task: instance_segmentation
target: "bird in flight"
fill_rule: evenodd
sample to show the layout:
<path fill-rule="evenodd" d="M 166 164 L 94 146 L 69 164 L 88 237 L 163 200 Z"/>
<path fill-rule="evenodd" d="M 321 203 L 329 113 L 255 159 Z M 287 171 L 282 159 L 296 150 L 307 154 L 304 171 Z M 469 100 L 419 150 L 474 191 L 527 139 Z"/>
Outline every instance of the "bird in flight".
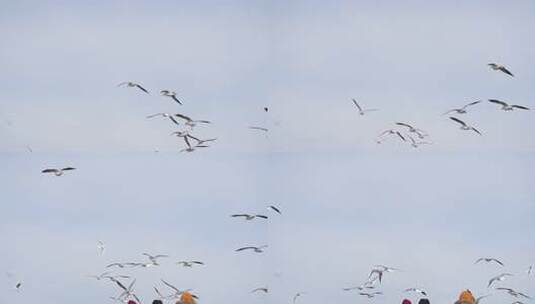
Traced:
<path fill-rule="evenodd" d="M 416 128 L 409 124 L 401 122 L 396 122 L 396 125 L 402 126 L 408 128 L 409 132 L 414 133 L 421 139 L 422 139 L 427 136 L 428 136 L 427 132 L 424 131 L 424 130 Z"/>
<path fill-rule="evenodd" d="M 102 256 L 103 255 L 105 250 L 105 246 L 103 242 L 102 241 L 98 241 L 97 246 L 98 251 L 100 256 Z"/>
<path fill-rule="evenodd" d="M 500 71 L 513 77 L 515 76 L 507 69 L 507 68 L 502 65 L 501 65 L 494 63 L 489 63 L 488 65 L 491 69 L 496 71 Z"/>
<path fill-rule="evenodd" d="M 155 114 L 149 115 L 146 117 L 147 119 L 159 116 L 165 117 L 170 119 L 174 124 L 179 125 L 178 121 L 174 118 L 172 114 L 164 113 L 157 113 Z"/>
<path fill-rule="evenodd" d="M 527 270 L 527 272 L 526 270 L 527 275 L 531 275 L 534 267 L 533 265 L 530 265 Z"/>
<path fill-rule="evenodd" d="M 522 297 L 528 299 L 532 299 L 531 297 L 521 292 L 516 291 L 510 288 L 507 288 L 499 287 L 495 289 L 497 290 L 501 290 L 505 291 L 512 296 L 517 297 Z"/>
<path fill-rule="evenodd" d="M 480 258 L 476 260 L 474 264 L 477 264 L 483 261 L 487 263 L 493 262 L 498 264 L 502 266 L 504 266 L 504 264 L 500 261 L 498 259 L 492 258 L 488 258 L 489 257 L 485 258 Z"/>
<path fill-rule="evenodd" d="M 190 268 L 194 265 L 204 265 L 204 263 L 200 261 L 179 261 L 175 263 L 184 267 L 188 267 Z"/>
<path fill-rule="evenodd" d="M 383 131 L 377 138 L 376 142 L 378 143 L 376 144 L 380 144 L 388 138 L 388 137 L 385 136 L 395 135 L 403 141 L 405 142 L 406 140 L 404 136 L 398 131 L 391 129 L 390 129 Z"/>
<path fill-rule="evenodd" d="M 461 125 L 460 128 L 462 130 L 471 130 L 475 132 L 480 135 L 482 135 L 480 131 L 473 127 L 469 125 L 463 121 L 455 117 L 448 117 L 452 120 L 456 122 Z"/>
<path fill-rule="evenodd" d="M 246 214 L 234 214 L 230 216 L 233 217 L 243 217 L 246 221 L 250 221 L 256 218 L 268 219 L 268 217 L 264 215 L 258 214 L 254 215 Z"/>
<path fill-rule="evenodd" d="M 45 169 L 40 172 L 45 173 L 52 173 L 56 176 L 61 176 L 63 175 L 65 171 L 71 171 L 76 169 L 77 168 L 69 167 L 64 167 L 66 168 L 59 169 L 53 168 Z"/>
<path fill-rule="evenodd" d="M 502 106 L 501 110 L 506 111 L 512 111 L 515 109 L 530 110 L 529 108 L 524 106 L 518 105 L 511 105 L 503 101 L 498 100 L 494 99 L 489 99 L 488 101 L 492 103 L 498 104 Z"/>
<path fill-rule="evenodd" d="M 246 250 L 252 250 L 257 253 L 261 253 L 265 250 L 264 249 L 268 247 L 267 245 L 263 245 L 263 246 L 256 247 L 252 246 L 249 246 L 236 249 L 235 251 L 238 252 Z"/>
<path fill-rule="evenodd" d="M 377 111 L 379 110 L 377 109 L 363 109 L 355 99 L 352 99 L 353 103 L 354 103 L 358 110 L 360 115 L 364 115 L 366 112 Z"/>
<path fill-rule="evenodd" d="M 418 293 L 424 296 L 427 296 L 427 294 L 424 290 L 417 288 L 409 288 L 404 291 L 406 292 L 413 292 Z"/>
<path fill-rule="evenodd" d="M 268 288 L 266 287 L 261 287 L 259 288 L 254 289 L 250 292 L 253 293 L 255 293 L 259 291 L 261 291 L 265 293 L 268 293 Z"/>
<path fill-rule="evenodd" d="M 453 112 L 457 113 L 458 114 L 466 114 L 467 112 L 467 108 L 474 105 L 481 103 L 481 100 L 479 100 L 467 104 L 460 108 L 458 108 L 452 109 L 444 113 L 443 115 L 449 114 Z"/>
<path fill-rule="evenodd" d="M 182 105 L 182 103 L 176 96 L 176 92 L 168 90 L 161 90 L 160 93 L 163 96 L 169 97 L 173 99 L 176 102 L 181 105 Z"/>
<path fill-rule="evenodd" d="M 268 208 L 276 212 L 281 215 L 282 215 L 282 214 L 279 208 L 275 206 L 271 205 L 268 207 Z"/>
<path fill-rule="evenodd" d="M 503 281 L 509 276 L 513 276 L 513 274 L 507 273 L 503 273 L 490 279 L 488 283 L 488 287 L 490 287 L 494 282 L 499 281 Z"/>
<path fill-rule="evenodd" d="M 151 262 L 152 265 L 159 266 L 158 261 L 158 259 L 163 258 L 170 257 L 167 255 L 161 255 L 163 254 L 157 255 L 151 255 L 147 253 L 143 253 L 143 255 L 147 256 L 147 257 Z"/>
<path fill-rule="evenodd" d="M 148 94 L 150 93 L 144 88 L 144 87 L 137 83 L 133 82 L 123 82 L 117 85 L 117 87 L 120 87 L 126 85 L 128 87 L 136 87 L 142 91 Z"/>

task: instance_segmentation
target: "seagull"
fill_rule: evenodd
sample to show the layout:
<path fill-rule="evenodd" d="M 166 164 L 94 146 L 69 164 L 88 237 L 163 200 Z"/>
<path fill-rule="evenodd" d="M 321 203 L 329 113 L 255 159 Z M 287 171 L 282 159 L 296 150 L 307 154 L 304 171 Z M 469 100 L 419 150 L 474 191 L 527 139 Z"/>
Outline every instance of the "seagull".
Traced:
<path fill-rule="evenodd" d="M 367 296 L 369 298 L 373 298 L 377 295 L 381 295 L 384 293 L 380 292 L 371 292 L 373 293 L 360 292 L 359 295 Z"/>
<path fill-rule="evenodd" d="M 170 257 L 167 255 L 154 255 L 154 256 L 147 253 L 143 253 L 143 255 L 147 256 L 149 260 L 150 260 L 153 265 L 157 266 L 159 265 L 157 261 L 160 258 Z"/>
<path fill-rule="evenodd" d="M 406 292 L 412 292 L 410 291 L 418 293 L 424 296 L 427 296 L 427 294 L 424 290 L 416 288 L 409 288 L 404 291 Z"/>
<path fill-rule="evenodd" d="M 257 253 L 261 253 L 265 250 L 263 249 L 268 247 L 267 245 L 263 245 L 258 247 L 250 246 L 239 248 L 235 250 L 237 252 L 247 250 L 252 250 Z"/>
<path fill-rule="evenodd" d="M 160 93 L 163 96 L 170 97 L 179 104 L 182 105 L 182 103 L 176 96 L 176 92 L 167 90 L 161 90 Z"/>
<path fill-rule="evenodd" d="M 101 256 L 103 255 L 105 250 L 105 246 L 103 242 L 102 241 L 98 241 L 97 248 L 99 252 L 100 257 Z"/>
<path fill-rule="evenodd" d="M 421 139 L 429 135 L 425 132 L 426 131 L 414 127 L 409 124 L 400 122 L 396 122 L 396 125 L 407 127 L 409 130 L 409 132 L 414 133 Z"/>
<path fill-rule="evenodd" d="M 460 124 L 461 125 L 460 129 L 463 130 L 471 130 L 475 132 L 480 135 L 482 135 L 480 131 L 473 127 L 468 125 L 463 121 L 455 117 L 448 117 L 452 120 Z"/>
<path fill-rule="evenodd" d="M 133 291 L 133 286 L 135 285 L 136 279 L 134 279 L 130 284 L 127 289 L 120 281 L 116 280 L 114 282 L 124 291 L 116 298 L 120 299 L 122 298 L 126 299 L 130 297 L 134 297 L 138 303 L 142 303 L 141 302 L 137 296 Z"/>
<path fill-rule="evenodd" d="M 266 287 L 259 287 L 261 288 L 257 288 L 251 291 L 251 293 L 255 293 L 256 292 L 261 291 L 265 293 L 268 293 L 268 288 Z"/>
<path fill-rule="evenodd" d="M 377 109 L 363 109 L 358 103 L 355 99 L 352 99 L 353 102 L 358 109 L 360 115 L 364 115 L 366 112 L 377 111 L 379 110 Z"/>
<path fill-rule="evenodd" d="M 53 168 L 51 169 L 45 169 L 40 172 L 45 173 L 52 173 L 56 176 L 62 176 L 66 170 L 67 171 L 75 170 L 77 168 L 69 167 L 64 167 L 66 168 L 58 169 Z"/>
<path fill-rule="evenodd" d="M 211 122 L 207 120 L 194 120 L 191 118 L 185 115 L 177 113 L 173 115 L 175 116 L 182 119 L 186 121 L 185 123 L 186 125 L 191 127 L 191 128 L 195 127 L 197 123 L 199 123 L 210 124 Z"/>
<path fill-rule="evenodd" d="M 248 128 L 253 130 L 257 130 L 266 132 L 270 131 L 267 128 L 255 126 L 249 126 Z"/>
<path fill-rule="evenodd" d="M 416 141 L 412 136 L 408 135 L 407 135 L 411 141 L 411 145 L 412 147 L 417 148 L 421 145 L 432 144 L 431 142 L 423 141 Z"/>
<path fill-rule="evenodd" d="M 123 268 L 125 267 L 125 264 L 123 263 L 112 263 L 108 265 L 107 264 L 106 268 L 116 267 Z"/>
<path fill-rule="evenodd" d="M 488 66 L 492 69 L 498 71 L 498 70 L 513 77 L 515 76 L 507 69 L 502 65 L 501 65 L 494 63 L 489 63 Z"/>
<path fill-rule="evenodd" d="M 149 94 L 149 92 L 139 84 L 134 82 L 123 82 L 116 86 L 119 87 L 125 85 L 128 87 L 136 87 L 146 93 Z"/>
<path fill-rule="evenodd" d="M 378 279 L 380 283 L 381 281 L 382 283 L 382 279 L 384 272 L 392 272 L 399 271 L 399 269 L 382 265 L 375 265 L 373 269 L 371 271 L 368 278 L 368 282 L 369 281 L 371 280 L 375 273 L 376 277 L 372 279 L 374 281 Z"/>
<path fill-rule="evenodd" d="M 199 265 L 204 265 L 204 263 L 200 261 L 178 261 L 176 264 L 182 265 L 183 267 L 187 267 L 191 268 L 194 264 Z"/>
<path fill-rule="evenodd" d="M 299 297 L 305 294 L 304 292 L 299 292 L 295 294 L 293 298 L 293 303 L 295 303 L 298 297 Z"/>
<path fill-rule="evenodd" d="M 527 271 L 527 275 L 531 275 L 532 272 L 534 267 L 533 265 L 530 265 L 527 270 L 526 273 Z"/>
<path fill-rule="evenodd" d="M 281 215 L 282 215 L 282 214 L 279 208 L 276 207 L 272 205 L 271 204 L 268 208 L 276 212 Z"/>
<path fill-rule="evenodd" d="M 505 288 L 499 287 L 495 289 L 498 290 L 503 290 L 505 291 L 512 296 L 517 297 L 521 297 L 529 299 L 533 299 L 531 297 L 521 292 L 516 291 L 510 288 Z"/>
<path fill-rule="evenodd" d="M 243 217 L 246 221 L 250 221 L 256 218 L 268 219 L 268 217 L 264 215 L 256 214 L 258 215 L 242 214 L 234 214 L 230 216 L 233 217 Z"/>
<path fill-rule="evenodd" d="M 489 99 L 488 101 L 492 103 L 498 104 L 502 106 L 501 110 L 502 109 L 504 111 L 512 111 L 515 109 L 530 110 L 529 108 L 524 106 L 518 105 L 511 105 L 503 101 L 498 100 L 494 99 Z"/>
<path fill-rule="evenodd" d="M 391 129 L 390 129 L 383 131 L 377 138 L 377 144 L 381 144 L 384 140 L 383 138 L 386 136 L 395 135 L 399 137 L 402 141 L 406 141 L 405 137 L 398 131 Z"/>
<path fill-rule="evenodd" d="M 158 116 L 160 116 L 165 117 L 170 119 L 174 124 L 179 125 L 178 121 L 174 118 L 172 114 L 164 113 L 155 113 L 157 114 L 153 114 L 146 117 L 147 119 L 152 118 Z"/>
<path fill-rule="evenodd" d="M 504 266 L 504 264 L 500 261 L 498 259 L 492 258 L 480 258 L 476 260 L 474 264 L 478 264 L 479 262 L 484 261 L 488 263 L 493 262 L 494 262 L 502 266 Z"/>
<path fill-rule="evenodd" d="M 452 109 L 448 111 L 443 114 L 444 115 L 454 112 L 458 114 L 466 114 L 467 112 L 467 110 L 466 109 L 471 106 L 481 103 L 481 100 L 479 100 L 467 104 L 460 108 L 458 108 Z"/>
<path fill-rule="evenodd" d="M 513 276 L 513 274 L 507 273 L 503 273 L 499 275 L 490 279 L 488 285 L 489 288 L 495 281 L 501 281 L 505 280 L 507 276 Z"/>

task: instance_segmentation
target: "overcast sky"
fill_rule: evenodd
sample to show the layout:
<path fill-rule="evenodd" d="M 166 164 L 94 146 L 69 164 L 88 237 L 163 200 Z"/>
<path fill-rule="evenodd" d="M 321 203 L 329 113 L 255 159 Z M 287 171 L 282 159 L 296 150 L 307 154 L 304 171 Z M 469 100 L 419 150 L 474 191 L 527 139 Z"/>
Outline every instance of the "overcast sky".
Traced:
<path fill-rule="evenodd" d="M 193 288 L 202 303 L 291 303 L 294 293 L 303 292 L 301 303 L 399 303 L 406 296 L 417 302 L 418 297 L 402 292 L 408 287 L 426 288 L 432 303 L 453 303 L 462 289 L 471 288 L 477 296 L 492 293 L 488 304 L 508 304 L 514 299 L 486 287 L 488 279 L 505 271 L 516 275 L 501 284 L 535 296 L 534 279 L 524 273 L 535 260 L 535 191 L 532 184 L 535 165 L 534 111 L 505 112 L 485 101 L 460 117 L 481 130 L 483 136 L 463 130 L 441 113 L 472 101 L 494 98 L 535 108 L 535 40 L 535 1 L 408 1 L 292 1 L 95 1 L 90 3 L 54 1 L 0 1 L 0 84 L 0 154 L 2 194 L 0 209 L 0 303 L 105 303 L 120 292 L 113 284 L 85 277 L 102 272 L 109 262 L 144 261 L 143 252 L 171 255 L 160 267 L 122 271 L 137 278 L 136 290 L 146 304 L 154 299 L 153 285 L 165 291 L 158 280 L 165 279 L 184 289 Z M 144 117 L 157 112 L 181 113 L 213 123 L 196 127 L 192 133 L 202 138 L 219 138 L 211 147 L 192 153 L 179 153 L 185 144 L 169 134 L 177 129 L 168 120 Z M 433 144 L 416 148 L 392 139 L 378 146 L 377 135 L 398 121 L 409 122 L 427 131 Z M 363 283 L 374 264 L 388 264 L 404 271 L 387 274 L 379 289 L 386 294 L 371 300 L 341 289 Z M 265 213 L 269 221 L 245 222 L 228 216 L 235 212 Z M 74 166 L 78 169 L 59 177 L 40 174 L 43 168 Z M 502 258 L 506 266 L 472 265 L 480 255 Z M 173 264 L 181 259 L 200 259 L 207 265 L 186 270 Z M 265 253 L 233 252 L 238 246 L 270 244 Z M 134 88 L 116 87 L 122 81 L 137 81 L 150 90 L 149 96 Z M 515 74 L 514 78 L 488 68 L 489 61 L 504 64 Z M 185 105 L 181 106 L 158 94 L 161 89 L 174 90 Z M 379 111 L 359 116 L 350 98 Z M 269 295 L 249 293 L 253 288 L 269 286 Z M 282 216 L 265 208 L 272 203 L 282 208 Z M 106 243 L 105 255 L 98 256 L 97 241 Z M 246 128 L 253 125 L 269 128 L 267 133 Z M 24 283 L 19 293 L 13 289 L 19 279 Z"/>

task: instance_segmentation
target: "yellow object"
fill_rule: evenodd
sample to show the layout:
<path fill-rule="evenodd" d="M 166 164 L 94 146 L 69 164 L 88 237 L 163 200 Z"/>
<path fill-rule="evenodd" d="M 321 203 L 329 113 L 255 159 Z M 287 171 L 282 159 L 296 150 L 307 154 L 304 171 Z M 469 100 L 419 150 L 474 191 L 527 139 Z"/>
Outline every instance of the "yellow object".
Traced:
<path fill-rule="evenodd" d="M 459 300 L 455 303 L 458 304 L 475 304 L 476 301 L 473 295 L 470 290 L 466 289 L 468 290 L 463 291 L 459 296 Z"/>
<path fill-rule="evenodd" d="M 177 302 L 177 304 L 196 304 L 196 302 L 192 295 L 189 292 L 185 291 L 187 292 L 183 292 L 180 298 L 180 301 Z"/>

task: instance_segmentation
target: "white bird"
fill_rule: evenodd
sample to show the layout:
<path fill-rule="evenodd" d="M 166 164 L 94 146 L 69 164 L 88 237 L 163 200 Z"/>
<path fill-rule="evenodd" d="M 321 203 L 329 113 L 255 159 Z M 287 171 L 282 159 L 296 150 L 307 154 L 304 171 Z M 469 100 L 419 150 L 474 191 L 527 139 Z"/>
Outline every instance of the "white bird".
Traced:
<path fill-rule="evenodd" d="M 377 111 L 379 110 L 377 109 L 363 109 L 358 103 L 355 99 L 352 99 L 353 103 L 354 103 L 358 110 L 360 115 L 364 115 L 366 112 Z"/>
<path fill-rule="evenodd" d="M 424 290 L 417 288 L 409 288 L 404 291 L 406 292 L 413 292 L 418 293 L 424 296 L 427 296 L 427 294 Z"/>
<path fill-rule="evenodd" d="M 422 139 L 427 136 L 428 136 L 427 132 L 424 131 L 424 130 L 416 128 L 409 124 L 401 122 L 396 122 L 396 125 L 403 126 L 407 128 L 408 128 L 409 132 L 414 133 L 421 139 Z"/>
<path fill-rule="evenodd" d="M 503 101 L 498 100 L 494 99 L 489 99 L 488 101 L 492 103 L 498 104 L 502 106 L 501 110 L 506 111 L 513 111 L 514 109 L 531 110 L 527 107 L 519 105 L 514 105 L 516 104 L 511 105 Z"/>
<path fill-rule="evenodd" d="M 534 267 L 533 265 L 530 265 L 527 270 L 526 273 L 527 271 L 527 275 L 531 275 Z"/>
<path fill-rule="evenodd" d="M 200 261 L 178 261 L 176 264 L 182 265 L 183 267 L 187 267 L 191 268 L 192 266 L 196 264 L 197 265 L 204 265 L 204 263 Z"/>
<path fill-rule="evenodd" d="M 268 217 L 264 215 L 258 214 L 254 215 L 246 214 L 234 214 L 230 216 L 233 217 L 243 217 L 246 221 L 250 221 L 256 218 L 268 219 Z"/>
<path fill-rule="evenodd" d="M 488 65 L 491 69 L 496 71 L 500 71 L 513 77 L 515 76 L 507 69 L 507 68 L 502 65 L 501 65 L 494 63 L 489 63 Z"/>
<path fill-rule="evenodd" d="M 268 245 L 263 245 L 258 247 L 252 246 L 242 247 L 235 250 L 237 252 L 243 251 L 246 250 L 252 250 L 257 253 L 261 253 L 265 250 L 264 249 L 268 247 Z"/>
<path fill-rule="evenodd" d="M 529 299 L 531 299 L 531 297 L 521 292 L 516 291 L 510 288 L 507 288 L 499 287 L 495 289 L 498 290 L 503 290 L 505 291 L 512 296 L 517 297 L 521 297 Z"/>
<path fill-rule="evenodd" d="M 254 289 L 250 292 L 252 293 L 256 293 L 255 292 L 261 291 L 265 293 L 268 293 L 268 288 L 266 287 L 261 287 L 259 288 Z"/>
<path fill-rule="evenodd" d="M 152 264 L 158 266 L 158 259 L 163 258 L 170 257 L 167 255 L 161 255 L 163 254 L 157 255 L 152 255 L 147 253 L 143 253 L 143 255 L 147 256 L 149 260 L 150 260 Z"/>
<path fill-rule="evenodd" d="M 153 114 L 146 117 L 147 119 L 159 116 L 165 117 L 170 119 L 174 124 L 179 125 L 178 121 L 173 117 L 173 114 L 163 113 L 155 113 L 157 114 Z"/>
<path fill-rule="evenodd" d="M 474 105 L 481 103 L 481 100 L 479 100 L 467 104 L 460 108 L 458 108 L 452 109 L 448 111 L 443 114 L 444 115 L 454 112 L 458 114 L 466 114 L 467 112 L 467 108 Z"/>
<path fill-rule="evenodd" d="M 455 117 L 448 117 L 452 120 L 456 122 L 461 125 L 460 128 L 462 130 L 471 130 L 475 132 L 480 135 L 482 135 L 480 131 L 473 127 L 469 125 L 463 121 Z"/>
<path fill-rule="evenodd" d="M 100 256 L 102 256 L 103 255 L 105 250 L 105 246 L 103 242 L 102 241 L 98 241 L 97 248 Z"/>
<path fill-rule="evenodd" d="M 508 276 L 513 276 L 513 274 L 507 273 L 503 273 L 499 275 L 490 279 L 488 283 L 488 287 L 490 287 L 493 283 L 497 281 L 501 281 L 505 280 Z"/>
<path fill-rule="evenodd" d="M 181 105 L 182 105 L 182 103 L 176 96 L 176 92 L 167 90 L 161 90 L 160 93 L 163 96 L 169 97 L 173 99 L 176 102 Z"/>
<path fill-rule="evenodd" d="M 62 176 L 66 170 L 67 171 L 75 170 L 77 168 L 69 167 L 64 167 L 66 168 L 58 169 L 53 168 L 49 169 L 45 169 L 40 172 L 45 173 L 52 173 L 56 176 Z"/>
<path fill-rule="evenodd" d="M 117 87 L 119 87 L 125 85 L 128 87 L 136 87 L 142 91 L 148 94 L 150 93 L 143 87 L 139 84 L 134 82 L 123 82 L 117 85 Z"/>
<path fill-rule="evenodd" d="M 483 257 L 485 258 L 480 258 L 476 260 L 474 264 L 477 264 L 483 261 L 487 263 L 494 262 L 502 266 L 504 266 L 504 264 L 500 261 L 498 259 L 487 257 Z"/>

